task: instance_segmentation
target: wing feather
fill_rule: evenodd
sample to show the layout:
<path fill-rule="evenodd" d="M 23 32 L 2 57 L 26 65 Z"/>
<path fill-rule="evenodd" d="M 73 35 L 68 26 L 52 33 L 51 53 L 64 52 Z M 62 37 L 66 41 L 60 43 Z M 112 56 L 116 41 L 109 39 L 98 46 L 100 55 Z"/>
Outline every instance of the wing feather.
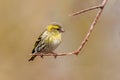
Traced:
<path fill-rule="evenodd" d="M 34 47 L 32 51 L 32 53 L 38 52 L 42 51 L 40 50 L 45 47 L 44 39 L 49 35 L 45 35 L 48 34 L 46 32 L 48 31 L 44 31 L 38 38 L 39 39 L 35 42 Z"/>

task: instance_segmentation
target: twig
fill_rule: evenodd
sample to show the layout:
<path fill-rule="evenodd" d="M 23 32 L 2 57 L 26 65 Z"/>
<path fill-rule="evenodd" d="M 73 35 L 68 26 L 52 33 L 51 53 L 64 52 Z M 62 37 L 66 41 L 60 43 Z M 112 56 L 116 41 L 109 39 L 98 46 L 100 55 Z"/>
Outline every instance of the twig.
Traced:
<path fill-rule="evenodd" d="M 91 7 L 80 11 L 76 12 L 72 14 L 71 15 L 71 16 L 75 16 L 85 12 L 90 11 L 95 9 L 99 9 L 99 10 L 95 18 L 92 23 L 88 32 L 85 37 L 81 43 L 81 44 L 78 48 L 78 49 L 72 52 L 68 53 L 56 53 L 42 54 L 38 53 L 34 54 L 31 55 L 44 56 L 56 56 L 54 57 L 59 56 L 74 55 L 72 54 L 77 55 L 78 55 L 83 48 L 84 46 L 87 42 L 90 36 L 90 35 L 92 32 L 98 20 L 99 19 L 102 12 L 108 0 L 103 0 L 103 1 L 100 5 Z"/>
<path fill-rule="evenodd" d="M 106 5 L 107 1 L 108 0 L 103 0 L 103 1 L 100 5 L 91 7 L 89 8 L 84 9 L 80 11 L 74 13 L 68 16 L 75 16 L 80 14 L 83 13 L 96 9 L 102 8 Z"/>
<path fill-rule="evenodd" d="M 82 13 L 84 13 L 92 10 L 97 9 L 101 7 L 101 5 L 97 6 L 95 6 L 85 9 L 82 10 L 69 15 L 69 16 L 73 16 L 78 15 Z"/>

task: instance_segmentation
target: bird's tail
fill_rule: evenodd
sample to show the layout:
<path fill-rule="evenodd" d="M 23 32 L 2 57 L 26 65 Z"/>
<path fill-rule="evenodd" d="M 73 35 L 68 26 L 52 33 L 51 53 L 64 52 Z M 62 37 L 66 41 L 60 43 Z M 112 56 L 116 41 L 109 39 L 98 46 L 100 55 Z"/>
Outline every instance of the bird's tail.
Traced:
<path fill-rule="evenodd" d="M 28 61 L 33 61 L 37 55 L 33 55 Z"/>

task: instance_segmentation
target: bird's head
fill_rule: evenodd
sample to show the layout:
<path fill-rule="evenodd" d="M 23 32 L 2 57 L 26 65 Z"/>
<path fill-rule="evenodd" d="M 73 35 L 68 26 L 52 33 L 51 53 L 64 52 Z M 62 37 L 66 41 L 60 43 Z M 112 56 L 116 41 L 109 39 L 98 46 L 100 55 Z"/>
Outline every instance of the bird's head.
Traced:
<path fill-rule="evenodd" d="M 47 30 L 50 32 L 57 32 L 61 33 L 64 32 L 63 28 L 58 24 L 51 24 L 47 26 Z"/>

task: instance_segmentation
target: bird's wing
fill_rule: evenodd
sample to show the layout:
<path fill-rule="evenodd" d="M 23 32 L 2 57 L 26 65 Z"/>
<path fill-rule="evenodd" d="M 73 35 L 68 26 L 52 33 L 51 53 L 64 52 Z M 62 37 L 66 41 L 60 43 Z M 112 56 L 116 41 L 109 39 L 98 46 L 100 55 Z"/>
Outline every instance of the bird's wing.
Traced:
<path fill-rule="evenodd" d="M 32 51 L 33 54 L 35 51 L 36 46 L 38 45 L 40 41 L 36 41 L 34 45 L 34 47 Z"/>
<path fill-rule="evenodd" d="M 32 51 L 33 54 L 35 51 L 35 49 L 38 45 L 39 44 L 43 45 L 41 44 L 43 44 L 43 40 L 48 36 L 44 34 L 47 32 L 45 31 L 37 38 L 39 39 L 35 42 L 34 47 Z"/>

